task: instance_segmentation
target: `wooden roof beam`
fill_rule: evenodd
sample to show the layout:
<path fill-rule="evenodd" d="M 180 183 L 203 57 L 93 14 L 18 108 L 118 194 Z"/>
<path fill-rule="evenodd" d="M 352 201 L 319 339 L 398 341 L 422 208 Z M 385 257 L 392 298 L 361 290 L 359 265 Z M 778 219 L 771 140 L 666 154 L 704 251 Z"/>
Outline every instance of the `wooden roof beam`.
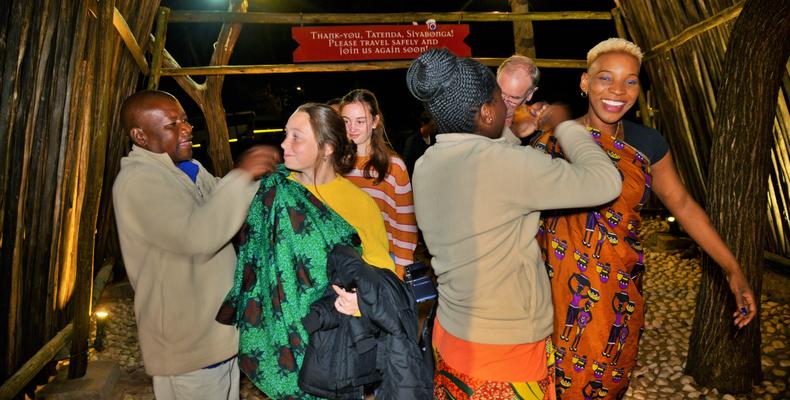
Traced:
<path fill-rule="evenodd" d="M 113 19 L 113 25 L 140 69 L 144 75 L 149 75 L 149 68 L 143 52 L 130 29 L 126 21 L 117 8 L 114 8 Z"/>
<path fill-rule="evenodd" d="M 174 11 L 170 15 L 169 23 L 219 22 L 230 22 L 272 24 L 289 24 L 294 25 L 323 23 L 332 24 L 370 24 L 393 23 L 410 23 L 414 21 L 424 21 L 430 18 L 442 23 L 461 22 L 497 22 L 520 21 L 595 20 L 612 20 L 611 12 L 575 11 L 543 12 L 527 12 L 523 13 L 503 12 L 432 12 L 398 13 L 315 13 L 310 14 L 253 12 L 240 13 L 217 11 Z"/>
<path fill-rule="evenodd" d="M 745 0 L 743 0 L 730 7 L 725 9 L 713 16 L 688 27 L 675 36 L 655 46 L 644 55 L 643 60 L 646 61 L 656 57 L 664 53 L 680 46 L 700 34 L 716 27 L 738 17 L 743 7 Z"/>
<path fill-rule="evenodd" d="M 361 71 L 407 69 L 413 60 L 398 60 L 396 61 L 356 62 L 340 63 L 315 63 L 291 64 L 232 65 L 172 68 L 161 68 L 161 76 L 227 75 L 260 74 L 315 72 L 342 72 Z M 555 59 L 536 59 L 535 61 L 539 68 L 571 68 L 586 69 L 586 60 Z M 473 58 L 485 65 L 495 67 L 501 64 L 506 58 Z"/>

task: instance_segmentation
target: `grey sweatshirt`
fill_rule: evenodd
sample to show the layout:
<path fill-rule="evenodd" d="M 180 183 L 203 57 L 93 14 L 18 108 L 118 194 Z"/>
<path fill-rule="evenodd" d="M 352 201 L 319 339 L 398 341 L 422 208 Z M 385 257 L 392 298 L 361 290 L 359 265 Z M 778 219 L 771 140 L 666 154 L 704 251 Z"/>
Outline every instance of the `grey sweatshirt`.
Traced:
<path fill-rule="evenodd" d="M 417 221 L 433 259 L 432 266 L 438 278 L 439 288 L 438 320 L 451 335 L 471 342 L 489 344 L 525 344 L 542 340 L 551 334 L 553 316 L 549 281 L 535 237 L 539 226 L 540 210 L 596 206 L 610 201 L 619 196 L 622 182 L 619 173 L 608 157 L 592 139 L 584 127 L 572 120 L 557 125 L 556 135 L 568 161 L 553 158 L 533 148 L 516 146 L 506 138 L 492 139 L 472 134 L 442 134 L 437 136 L 437 142 L 417 161 L 413 177 L 413 188 Z"/>

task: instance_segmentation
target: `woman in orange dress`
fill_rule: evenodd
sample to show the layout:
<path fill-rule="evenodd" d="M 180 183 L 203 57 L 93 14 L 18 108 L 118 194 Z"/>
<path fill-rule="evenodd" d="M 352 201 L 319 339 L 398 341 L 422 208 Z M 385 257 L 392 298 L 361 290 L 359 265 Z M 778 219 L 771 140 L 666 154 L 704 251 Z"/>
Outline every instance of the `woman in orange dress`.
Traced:
<path fill-rule="evenodd" d="M 588 68 L 581 78 L 580 87 L 589 104 L 587 113 L 578 119 L 607 153 L 620 172 L 623 180 L 622 193 L 618 198 L 597 208 L 544 213 L 539 238 L 551 281 L 554 310 L 554 327 L 553 342 L 555 350 L 557 393 L 564 399 L 620 398 L 627 390 L 630 374 L 636 363 L 638 343 L 644 325 L 645 303 L 642 294 L 641 279 L 644 271 L 642 246 L 638 235 L 641 220 L 639 212 L 652 190 L 692 237 L 722 268 L 739 308 L 733 315 L 735 324 L 740 328 L 750 322 L 756 312 L 754 295 L 733 255 L 718 235 L 704 211 L 687 192 L 677 175 L 667 144 L 656 130 L 623 120 L 623 115 L 635 104 L 639 91 L 639 73 L 642 54 L 636 45 L 624 39 L 608 39 L 595 46 L 587 55 Z M 549 133 L 539 138 L 535 146 L 556 157 L 564 156 L 553 135 Z"/>
<path fill-rule="evenodd" d="M 566 149 L 568 160 L 554 159 L 532 148 L 515 145 L 502 136 L 507 111 L 501 91 L 492 72 L 475 60 L 457 57 L 445 49 L 431 49 L 420 55 L 407 70 L 407 86 L 414 97 L 420 100 L 436 121 L 438 133 L 436 141 L 416 163 L 413 176 L 416 217 L 432 258 L 431 265 L 437 277 L 439 297 L 432 341 L 437 357 L 433 396 L 438 400 L 489 399 L 553 400 L 555 392 L 551 340 L 553 317 L 550 286 L 536 240 L 541 210 L 564 207 L 570 208 L 587 207 L 614 199 L 620 193 L 621 185 L 618 173 L 605 154 L 588 135 L 583 126 L 573 121 L 559 123 L 556 136 Z M 555 107 L 548 107 L 548 118 L 557 123 L 566 119 Z"/>

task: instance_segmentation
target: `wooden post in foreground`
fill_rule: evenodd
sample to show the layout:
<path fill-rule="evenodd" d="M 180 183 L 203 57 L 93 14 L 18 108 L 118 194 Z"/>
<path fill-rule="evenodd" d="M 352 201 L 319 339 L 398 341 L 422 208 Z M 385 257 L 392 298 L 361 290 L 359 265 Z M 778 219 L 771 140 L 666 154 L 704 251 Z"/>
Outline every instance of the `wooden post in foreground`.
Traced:
<path fill-rule="evenodd" d="M 536 58 L 535 43 L 532 21 L 527 19 L 522 21 L 513 21 L 514 47 L 516 54 L 526 56 L 534 60 Z M 510 0 L 511 10 L 515 13 L 527 13 L 529 10 L 528 0 Z"/>
<path fill-rule="evenodd" d="M 92 287 L 96 224 L 101 199 L 106 150 L 108 135 L 109 108 L 111 91 L 108 85 L 112 64 L 112 45 L 116 37 L 113 31 L 113 14 L 115 0 L 102 0 L 99 7 L 97 43 L 98 49 L 96 53 L 97 58 L 93 101 L 92 108 L 94 112 L 92 116 L 93 121 L 91 134 L 96 135 L 91 138 L 90 147 L 87 184 L 83 209 L 78 236 L 76 286 L 73 300 L 75 312 L 73 337 L 68 377 L 72 379 L 83 377 L 87 369 Z"/>

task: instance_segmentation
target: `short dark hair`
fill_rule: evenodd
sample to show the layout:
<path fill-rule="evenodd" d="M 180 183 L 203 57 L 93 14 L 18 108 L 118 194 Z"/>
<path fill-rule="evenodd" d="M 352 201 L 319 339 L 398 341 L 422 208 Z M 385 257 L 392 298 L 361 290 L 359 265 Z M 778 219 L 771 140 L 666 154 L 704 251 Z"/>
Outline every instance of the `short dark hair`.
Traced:
<path fill-rule="evenodd" d="M 166 98 L 178 102 L 178 100 L 171 94 L 167 92 L 156 90 L 144 90 L 135 93 L 126 98 L 121 106 L 120 113 L 121 122 L 124 132 L 129 134 L 132 128 L 137 127 L 138 122 L 137 118 L 139 114 L 147 109 L 146 103 L 152 99 L 157 98 Z"/>

